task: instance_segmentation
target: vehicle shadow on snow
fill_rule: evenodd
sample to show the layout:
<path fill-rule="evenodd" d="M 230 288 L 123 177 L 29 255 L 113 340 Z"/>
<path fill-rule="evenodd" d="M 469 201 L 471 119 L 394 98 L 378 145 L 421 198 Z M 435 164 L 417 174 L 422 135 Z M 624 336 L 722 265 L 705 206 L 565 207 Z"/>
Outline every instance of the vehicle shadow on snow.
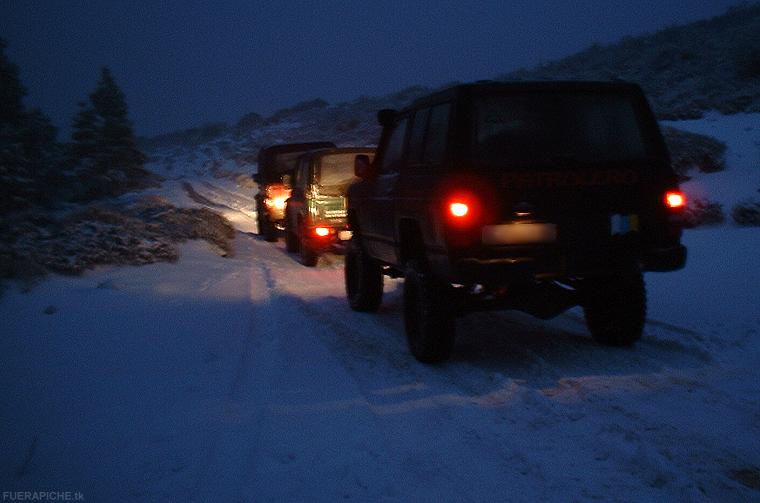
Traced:
<path fill-rule="evenodd" d="M 300 279 L 311 278 L 308 299 L 299 293 L 285 295 L 294 299 L 321 330 L 323 341 L 339 354 L 344 362 L 356 368 L 362 363 L 373 362 L 372 372 L 379 375 L 395 375 L 398 380 L 413 378 L 415 373 L 423 375 L 432 372 L 443 376 L 456 377 L 469 372 L 499 373 L 537 388 L 543 388 L 564 378 L 594 375 L 628 375 L 657 373 L 669 368 L 698 368 L 713 360 L 700 346 L 697 334 L 654 321 L 647 324 L 643 338 L 631 348 L 612 348 L 598 345 L 588 333 L 580 309 L 576 308 L 552 320 L 543 321 L 515 311 L 502 311 L 473 313 L 457 318 L 457 339 L 451 359 L 446 363 L 430 366 L 417 362 L 408 351 L 404 330 L 402 301 L 403 281 L 387 279 L 383 301 L 377 313 L 358 313 L 351 310 L 342 294 L 342 285 L 334 285 L 335 280 L 342 283 L 342 256 L 326 254 L 315 269 L 297 265 L 299 255 L 286 252 L 282 242 L 272 245 L 272 253 L 293 261 L 295 269 L 285 268 L 286 275 Z M 324 287 L 325 295 L 318 293 Z"/>
<path fill-rule="evenodd" d="M 690 368 L 702 366 L 712 360 L 710 356 L 700 349 L 672 339 L 664 331 L 647 327 L 641 340 L 635 346 L 625 348 L 605 347 L 596 343 L 588 333 L 582 319 L 574 310 L 548 322 L 541 321 L 519 312 L 501 312 L 475 313 L 459 319 L 457 324 L 458 336 L 451 362 L 475 365 L 489 371 L 497 371 L 538 387 L 556 383 L 558 379 L 591 375 L 623 375 L 653 373 L 669 368 Z"/>
<path fill-rule="evenodd" d="M 646 325 L 644 337 L 631 348 L 604 347 L 596 343 L 587 332 L 578 308 L 546 322 L 518 312 L 507 311 L 472 313 L 457 319 L 457 338 L 451 359 L 446 363 L 430 366 L 416 362 L 407 349 L 402 312 L 402 282 L 396 282 L 391 287 L 387 286 L 382 305 L 376 314 L 356 313 L 350 310 L 344 298 L 328 297 L 312 300 L 322 312 L 331 313 L 331 319 L 340 318 L 345 331 L 338 334 L 332 345 L 350 359 L 380 361 L 384 360 L 390 365 L 389 372 L 414 369 L 427 369 L 438 374 L 454 376 L 463 372 L 478 371 L 501 374 L 539 389 L 553 385 L 563 378 L 597 375 L 630 375 L 655 373 L 674 368 L 698 368 L 713 360 L 710 355 L 691 342 L 686 335 L 656 325 Z"/>
<path fill-rule="evenodd" d="M 317 265 L 314 267 L 307 267 L 302 265 L 299 252 L 288 252 L 284 245 L 283 238 L 274 243 L 271 243 L 273 251 L 278 253 L 286 257 L 291 261 L 306 270 L 317 270 L 327 268 L 343 267 L 343 256 L 339 248 L 321 253 Z M 255 235 L 260 241 L 265 242 L 263 237 Z"/>

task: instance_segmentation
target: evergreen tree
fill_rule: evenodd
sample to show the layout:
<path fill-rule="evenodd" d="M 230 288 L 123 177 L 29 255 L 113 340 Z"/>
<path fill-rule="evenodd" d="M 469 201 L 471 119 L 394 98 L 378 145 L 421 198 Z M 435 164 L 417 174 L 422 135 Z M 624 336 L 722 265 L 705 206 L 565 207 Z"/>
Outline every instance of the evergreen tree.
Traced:
<path fill-rule="evenodd" d="M 118 194 L 149 185 L 150 174 L 142 168 L 146 158 L 138 148 L 132 125 L 128 118 L 128 110 L 124 94 L 117 85 L 110 70 L 105 67 L 101 70 L 101 76 L 96 88 L 90 95 L 88 103 L 79 103 L 79 110 L 73 121 L 72 143 L 69 152 L 70 158 L 75 166 L 75 170 L 83 186 L 80 198 L 91 199 Z"/>
<path fill-rule="evenodd" d="M 25 166 L 19 128 L 23 112 L 23 98 L 26 92 L 19 79 L 17 66 L 8 60 L 5 54 L 6 42 L 0 38 L 0 212 L 3 213 L 19 205 L 25 194 L 17 190 L 17 186 L 27 181 L 24 171 Z"/>
<path fill-rule="evenodd" d="M 78 104 L 79 109 L 72 123 L 72 143 L 70 147 L 70 157 L 74 164 L 80 163 L 89 164 L 94 162 L 95 156 L 98 149 L 99 135 L 99 129 L 97 123 L 97 115 L 94 109 L 88 103 L 80 102 Z"/>
<path fill-rule="evenodd" d="M 18 126 L 23 119 L 24 110 L 23 99 L 26 94 L 26 90 L 19 80 L 18 73 L 18 67 L 6 58 L 5 54 L 6 42 L 0 38 L 0 127 L 11 126 Z"/>
<path fill-rule="evenodd" d="M 109 69 L 105 66 L 101 71 L 101 78 L 94 92 L 89 96 L 99 129 L 98 141 L 99 153 L 99 161 L 101 169 L 128 168 L 141 167 L 146 158 L 138 148 L 132 125 L 128 118 L 128 112 L 125 96 L 116 84 Z"/>
<path fill-rule="evenodd" d="M 34 204 L 45 202 L 50 193 L 44 186 L 44 180 L 55 170 L 57 146 L 55 142 L 56 131 L 47 117 L 38 110 L 26 111 L 23 102 L 26 91 L 18 76 L 18 67 L 7 59 L 4 50 L 7 44 L 0 38 L 0 214 Z"/>

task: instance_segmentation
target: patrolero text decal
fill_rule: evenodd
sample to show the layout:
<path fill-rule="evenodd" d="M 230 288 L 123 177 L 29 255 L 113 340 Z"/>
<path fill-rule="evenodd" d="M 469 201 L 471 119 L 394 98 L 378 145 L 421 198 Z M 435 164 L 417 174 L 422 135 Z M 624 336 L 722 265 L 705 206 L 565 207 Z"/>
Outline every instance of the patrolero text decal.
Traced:
<path fill-rule="evenodd" d="M 629 185 L 635 184 L 638 180 L 638 173 L 631 169 L 611 169 L 607 170 L 553 171 L 519 171 L 503 173 L 501 177 L 501 187 L 506 188 L 512 187 L 521 188 L 542 188 L 584 186 Z"/>

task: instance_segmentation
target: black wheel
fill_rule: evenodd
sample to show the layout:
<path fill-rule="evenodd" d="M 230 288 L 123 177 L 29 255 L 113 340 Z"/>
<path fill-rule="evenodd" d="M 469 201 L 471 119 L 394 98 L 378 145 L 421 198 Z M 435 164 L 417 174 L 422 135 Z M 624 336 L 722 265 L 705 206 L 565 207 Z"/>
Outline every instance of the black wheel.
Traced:
<path fill-rule="evenodd" d="M 257 217 L 257 235 L 264 236 L 264 232 L 266 225 L 266 220 L 265 213 L 263 208 L 263 204 L 258 200 L 256 205 Z"/>
<path fill-rule="evenodd" d="M 299 248 L 298 236 L 289 223 L 290 219 L 286 217 L 285 232 L 285 242 L 287 251 L 293 253 L 298 252 Z"/>
<path fill-rule="evenodd" d="M 611 346 L 628 346 L 636 342 L 642 335 L 646 312 L 646 291 L 642 274 L 638 267 L 632 267 L 619 273 L 595 278 L 589 278 L 584 281 L 583 296 L 583 307 L 587 326 L 593 338 L 600 344 Z"/>
<path fill-rule="evenodd" d="M 298 239 L 298 248 L 300 255 L 300 262 L 307 267 L 315 267 L 318 261 L 319 255 L 310 247 L 305 239 L 305 229 L 301 224 Z"/>
<path fill-rule="evenodd" d="M 405 276 L 403 297 L 404 319 L 405 329 L 410 351 L 417 360 L 424 363 L 434 363 L 444 361 L 450 357 L 453 347 L 455 335 L 455 317 L 450 304 L 450 286 L 437 282 L 414 260 L 408 264 Z"/>
<path fill-rule="evenodd" d="M 266 212 L 263 208 L 264 204 L 257 204 L 257 218 L 258 234 L 263 237 L 266 241 L 271 242 L 277 241 L 277 230 L 274 224 L 270 220 Z"/>
<path fill-rule="evenodd" d="M 278 235 L 277 230 L 275 224 L 268 219 L 269 218 L 264 217 L 264 223 L 263 228 L 261 233 L 264 237 L 267 242 L 276 242 L 278 239 Z"/>
<path fill-rule="evenodd" d="M 383 276 L 381 266 L 366 253 L 358 235 L 356 233 L 348 243 L 346 250 L 344 270 L 346 294 L 351 308 L 356 311 L 369 312 L 377 311 L 382 301 L 383 289 Z"/>

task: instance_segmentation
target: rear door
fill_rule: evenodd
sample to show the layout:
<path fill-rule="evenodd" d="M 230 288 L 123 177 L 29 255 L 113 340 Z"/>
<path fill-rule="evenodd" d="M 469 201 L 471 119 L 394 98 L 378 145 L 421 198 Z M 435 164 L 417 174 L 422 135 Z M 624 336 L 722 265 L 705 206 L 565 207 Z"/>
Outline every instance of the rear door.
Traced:
<path fill-rule="evenodd" d="M 408 134 L 408 117 L 404 116 L 397 121 L 387 136 L 387 140 L 378 159 L 378 174 L 373 181 L 369 201 L 369 220 L 365 222 L 363 231 L 373 255 L 383 261 L 395 262 L 395 198 L 397 194 L 400 167 L 402 162 Z"/>
<path fill-rule="evenodd" d="M 446 156 L 449 142 L 451 103 L 441 103 L 418 109 L 414 114 L 405 157 L 398 186 L 397 213 L 399 219 L 405 219 L 417 223 L 429 253 L 439 251 L 433 248 L 437 237 L 435 226 L 436 219 L 431 213 L 439 208 L 430 204 L 433 199 L 436 186 L 442 175 L 444 160 Z"/>
<path fill-rule="evenodd" d="M 307 189 L 310 177 L 310 167 L 311 161 L 310 156 L 304 156 L 299 161 L 296 168 L 291 196 L 288 202 L 288 212 L 289 224 L 292 229 L 297 229 L 299 216 L 303 218 L 306 206 Z"/>
<path fill-rule="evenodd" d="M 496 176 L 502 221 L 545 222 L 556 225 L 556 242 L 573 255 L 583 257 L 604 247 L 615 235 L 635 239 L 650 219 L 647 210 L 652 189 L 663 166 L 649 133 L 645 118 L 635 97 L 615 90 L 570 90 L 557 89 L 549 91 L 528 91 L 483 97 L 475 100 L 474 117 L 474 158 L 492 167 Z"/>

